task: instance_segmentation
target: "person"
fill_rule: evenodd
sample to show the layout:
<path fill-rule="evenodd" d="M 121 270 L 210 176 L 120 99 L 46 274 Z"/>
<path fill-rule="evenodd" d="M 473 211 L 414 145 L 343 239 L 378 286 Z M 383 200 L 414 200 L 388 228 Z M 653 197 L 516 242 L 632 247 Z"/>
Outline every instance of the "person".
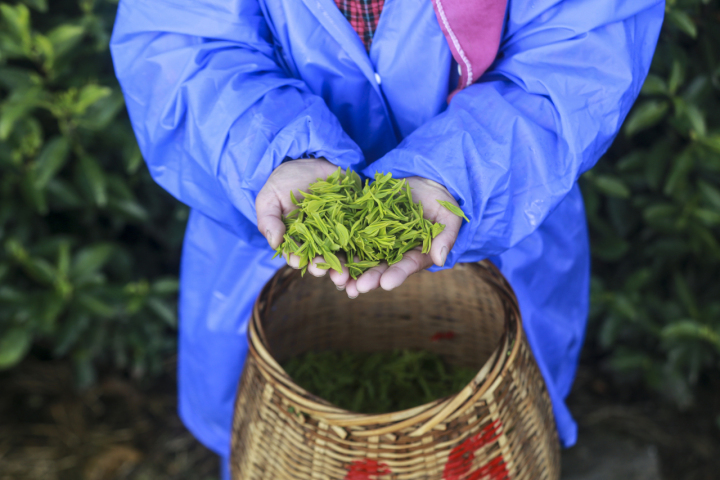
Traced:
<path fill-rule="evenodd" d="M 409 179 L 415 199 L 430 207 L 436 198 L 456 202 L 471 221 L 462 223 L 437 208 L 426 208 L 426 215 L 448 225 L 428 256 L 414 251 L 392 268 L 381 265 L 354 281 L 345 274 L 330 273 L 335 284 L 353 297 L 376 288 L 395 289 L 413 272 L 488 259 L 498 266 L 517 294 L 526 332 L 551 397 L 559 436 L 564 447 L 574 445 L 578 431 L 564 400 L 571 387 L 583 339 L 589 300 L 589 243 L 578 177 L 596 163 L 615 138 L 647 75 L 664 14 L 663 0 L 336 0 L 121 0 L 111 42 L 114 63 L 137 139 L 153 179 L 191 209 L 181 260 L 178 387 L 180 417 L 197 438 L 222 457 L 226 479 L 234 398 L 247 349 L 246 328 L 254 300 L 265 283 L 283 264 L 283 258 L 271 259 L 284 231 L 280 218 L 292 208 L 288 195 L 338 168 L 350 168 L 371 179 L 377 171 Z"/>

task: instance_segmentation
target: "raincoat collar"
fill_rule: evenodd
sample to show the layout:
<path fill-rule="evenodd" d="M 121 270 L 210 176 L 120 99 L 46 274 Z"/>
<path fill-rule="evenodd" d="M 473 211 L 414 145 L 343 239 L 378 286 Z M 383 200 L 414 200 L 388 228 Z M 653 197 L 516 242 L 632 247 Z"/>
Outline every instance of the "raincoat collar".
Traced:
<path fill-rule="evenodd" d="M 498 53 L 507 5 L 507 0 L 432 0 L 438 21 L 451 49 L 453 56 L 460 67 L 460 79 L 457 88 L 449 97 L 477 81 L 493 62 Z"/>
<path fill-rule="evenodd" d="M 308 9 L 312 12 L 323 26 L 340 45 L 357 65 L 380 94 L 379 86 L 375 80 L 375 74 L 374 67 L 361 40 L 336 5 L 333 0 L 303 0 Z"/>

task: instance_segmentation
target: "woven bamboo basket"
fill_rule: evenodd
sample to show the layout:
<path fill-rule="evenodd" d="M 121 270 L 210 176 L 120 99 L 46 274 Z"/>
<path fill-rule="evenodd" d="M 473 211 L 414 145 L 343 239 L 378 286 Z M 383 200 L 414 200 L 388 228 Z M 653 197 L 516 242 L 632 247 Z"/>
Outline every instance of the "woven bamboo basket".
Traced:
<path fill-rule="evenodd" d="M 451 270 L 413 275 L 399 288 L 391 292 L 375 291 L 351 300 L 342 292 L 337 292 L 329 279 L 303 278 L 289 267 L 279 271 L 263 290 L 256 303 L 249 327 L 250 349 L 239 386 L 233 423 L 231 465 L 233 480 L 379 479 L 468 480 L 495 479 L 555 480 L 559 478 L 559 445 L 548 393 L 523 332 L 516 297 L 498 270 L 488 262 L 458 265 Z M 478 372 L 472 382 L 456 395 L 403 411 L 386 414 L 361 414 L 343 410 L 297 386 L 279 365 L 288 358 L 310 351 L 341 350 L 372 352 L 396 348 L 424 349 L 440 355 L 450 363 L 476 368 Z"/>

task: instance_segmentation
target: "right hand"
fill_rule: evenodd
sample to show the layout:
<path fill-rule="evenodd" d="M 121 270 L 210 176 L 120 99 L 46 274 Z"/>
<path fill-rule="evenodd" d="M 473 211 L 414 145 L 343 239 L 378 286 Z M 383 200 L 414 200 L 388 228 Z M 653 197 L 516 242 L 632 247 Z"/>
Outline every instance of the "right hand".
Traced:
<path fill-rule="evenodd" d="M 291 190 L 298 199 L 302 198 L 298 191 L 307 191 L 310 184 L 316 182 L 318 178 L 325 179 L 339 168 L 321 157 L 320 159 L 301 159 L 289 161 L 282 164 L 274 170 L 256 198 L 256 209 L 258 229 L 265 237 L 272 248 L 277 249 L 282 242 L 286 229 L 281 218 L 297 208 L 291 201 Z M 331 269 L 330 276 L 338 289 L 343 290 L 349 278 L 348 268 L 344 267 L 342 275 Z M 324 262 L 323 257 L 317 257 L 309 263 L 308 272 L 317 277 L 324 276 L 328 271 L 317 268 L 314 264 Z M 286 260 L 291 267 L 298 268 L 300 259 L 297 255 L 291 255 Z M 343 266 L 346 259 L 339 257 Z"/>

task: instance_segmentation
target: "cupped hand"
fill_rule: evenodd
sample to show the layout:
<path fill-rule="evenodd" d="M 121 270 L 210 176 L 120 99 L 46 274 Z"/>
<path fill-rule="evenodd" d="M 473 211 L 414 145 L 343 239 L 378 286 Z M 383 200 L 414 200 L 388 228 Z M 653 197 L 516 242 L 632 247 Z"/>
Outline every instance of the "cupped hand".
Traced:
<path fill-rule="evenodd" d="M 407 178 L 408 183 L 412 190 L 413 201 L 422 203 L 424 216 L 427 220 L 445 225 L 445 229 L 436 237 L 432 241 L 432 246 L 428 254 L 422 254 L 419 247 L 404 254 L 401 261 L 390 266 L 384 262 L 366 271 L 356 280 L 350 278 L 345 268 L 342 275 L 331 271 L 331 277 L 333 281 L 340 289 L 344 288 L 350 298 L 355 298 L 361 293 L 365 293 L 380 287 L 386 290 L 391 290 L 401 285 L 409 276 L 433 265 L 441 266 L 445 264 L 446 259 L 456 240 L 463 220 L 438 203 L 437 199 L 447 201 L 454 205 L 459 206 L 455 200 L 445 187 L 431 180 L 416 176 Z"/>
<path fill-rule="evenodd" d="M 263 187 L 258 194 L 256 200 L 256 209 L 258 229 L 265 237 L 272 248 L 277 249 L 283 241 L 283 236 L 287 230 L 281 218 L 297 208 L 293 203 L 290 196 L 291 191 L 297 198 L 302 198 L 298 191 L 307 191 L 310 184 L 316 182 L 319 178 L 324 179 L 336 171 L 338 167 L 324 159 L 301 159 L 285 162 L 274 170 Z M 293 255 L 287 260 L 290 265 L 296 267 L 299 263 L 299 257 Z M 314 267 L 314 263 L 308 270 L 316 276 L 327 272 Z"/>

